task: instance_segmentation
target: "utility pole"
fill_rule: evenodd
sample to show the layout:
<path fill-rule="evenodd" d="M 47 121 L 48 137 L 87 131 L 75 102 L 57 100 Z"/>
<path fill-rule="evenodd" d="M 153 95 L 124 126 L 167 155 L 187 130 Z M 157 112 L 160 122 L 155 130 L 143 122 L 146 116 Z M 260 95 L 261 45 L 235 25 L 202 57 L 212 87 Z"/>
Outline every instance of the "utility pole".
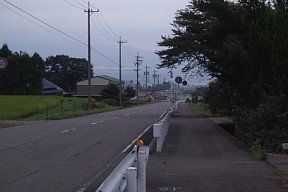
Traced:
<path fill-rule="evenodd" d="M 119 43 L 119 105 L 121 108 L 122 104 L 122 84 L 121 69 L 121 59 L 122 61 L 121 54 L 122 44 L 125 43 L 127 43 L 127 41 L 123 41 L 122 42 L 121 37 L 120 35 L 120 40 L 116 43 Z"/>
<path fill-rule="evenodd" d="M 137 98 L 136 96 L 137 100 L 136 98 L 137 105 L 139 100 L 138 94 L 139 96 L 139 67 L 142 61 L 140 58 L 143 58 L 139 56 L 139 52 L 138 51 L 136 58 L 136 63 L 135 64 L 137 68 L 136 70 L 137 72 L 136 88 Z"/>
<path fill-rule="evenodd" d="M 91 49 L 90 32 L 90 19 L 91 15 L 95 12 L 99 12 L 98 8 L 96 11 L 95 11 L 91 9 L 90 8 L 90 3 L 88 0 L 88 10 L 85 10 L 83 11 L 88 13 L 88 110 L 90 110 L 91 106 Z"/>
<path fill-rule="evenodd" d="M 146 70 L 144 73 L 144 74 L 146 77 L 146 100 L 148 100 L 147 90 L 148 88 L 148 78 L 149 72 L 147 70 L 148 68 L 146 64 L 146 68 L 145 66 Z"/>
<path fill-rule="evenodd" d="M 154 70 L 154 74 L 152 76 L 154 80 L 154 84 L 153 84 L 155 88 L 156 86 L 156 85 L 155 81 L 157 77 L 155 69 Z"/>

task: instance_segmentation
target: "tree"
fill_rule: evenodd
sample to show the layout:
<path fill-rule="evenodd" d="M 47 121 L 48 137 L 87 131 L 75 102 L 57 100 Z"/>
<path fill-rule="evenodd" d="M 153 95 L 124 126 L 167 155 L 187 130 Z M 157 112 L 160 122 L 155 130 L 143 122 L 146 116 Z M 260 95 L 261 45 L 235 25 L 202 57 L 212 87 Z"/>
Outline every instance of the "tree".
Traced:
<path fill-rule="evenodd" d="M 42 80 L 44 72 L 44 62 L 40 56 L 40 55 L 36 53 L 31 57 L 25 52 L 15 53 L 11 52 L 5 43 L 0 50 L 0 56 L 8 59 L 9 65 L 5 71 L 1 71 L 0 76 L 0 94 L 13 95 L 18 94 L 22 95 L 31 94 L 29 95 L 41 94 L 42 84 Z"/>
<path fill-rule="evenodd" d="M 113 83 L 110 83 L 102 89 L 100 93 L 101 97 L 107 104 L 117 106 L 115 105 L 119 105 L 119 92 L 120 90 L 117 84 Z"/>
<path fill-rule="evenodd" d="M 125 90 L 125 98 L 127 98 L 131 99 L 131 98 L 135 97 L 136 94 L 136 90 L 131 86 L 127 86 Z"/>
<path fill-rule="evenodd" d="M 74 58 L 70 58 L 69 56 L 65 55 L 57 55 L 55 56 L 51 56 L 47 58 L 45 63 L 46 67 L 46 70 L 45 77 L 49 80 L 63 89 L 69 92 L 75 92 L 77 82 L 85 80 L 88 78 L 87 71 L 88 63 L 86 59 Z M 92 72 L 92 76 L 93 78 L 93 74 Z M 92 69 L 92 64 L 91 67 Z"/>
<path fill-rule="evenodd" d="M 168 37 L 164 36 L 158 45 L 166 48 L 156 52 L 163 62 L 158 66 L 172 69 L 175 67 L 182 66 L 182 71 L 188 72 L 201 69 L 206 73 L 218 80 L 225 83 L 233 95 L 238 95 L 230 99 L 237 99 L 236 103 L 240 106 L 245 104 L 253 106 L 259 104 L 259 102 L 253 103 L 258 99 L 261 103 L 265 94 L 271 95 L 276 94 L 280 95 L 285 94 L 288 98 L 288 81 L 287 54 L 288 48 L 287 44 L 288 40 L 288 36 L 285 30 L 288 26 L 287 0 L 279 0 L 272 3 L 270 1 L 250 0 L 242 0 L 237 3 L 220 0 L 193 0 L 186 8 L 178 11 L 173 23 L 172 36 Z M 259 95 L 257 99 L 249 99 L 255 90 L 260 90 L 264 95 Z"/>

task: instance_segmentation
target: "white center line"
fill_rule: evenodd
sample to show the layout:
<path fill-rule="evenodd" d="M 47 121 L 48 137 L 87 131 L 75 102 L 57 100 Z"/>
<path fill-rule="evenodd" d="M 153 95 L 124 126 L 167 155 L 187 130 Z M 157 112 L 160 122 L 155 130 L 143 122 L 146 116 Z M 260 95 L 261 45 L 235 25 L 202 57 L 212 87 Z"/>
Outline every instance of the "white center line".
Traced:
<path fill-rule="evenodd" d="M 123 116 L 129 116 L 131 114 L 126 114 Z"/>
<path fill-rule="evenodd" d="M 118 117 L 114 117 L 112 118 L 110 119 L 112 120 L 120 118 Z"/>
<path fill-rule="evenodd" d="M 102 121 L 99 121 L 91 123 L 93 125 L 104 122 Z"/>
<path fill-rule="evenodd" d="M 72 131 L 76 130 L 78 128 L 72 128 L 74 129 L 65 130 L 60 132 L 60 134 L 62 134 Z"/>

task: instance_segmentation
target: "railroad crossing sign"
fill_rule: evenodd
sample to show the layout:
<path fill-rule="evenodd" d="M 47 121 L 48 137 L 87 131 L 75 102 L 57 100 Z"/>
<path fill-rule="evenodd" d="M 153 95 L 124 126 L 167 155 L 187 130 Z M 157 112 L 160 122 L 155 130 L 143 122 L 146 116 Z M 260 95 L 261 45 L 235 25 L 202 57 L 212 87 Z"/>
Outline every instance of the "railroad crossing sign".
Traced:
<path fill-rule="evenodd" d="M 0 56 L 0 71 L 5 70 L 8 66 L 8 62 L 5 58 L 1 58 Z"/>

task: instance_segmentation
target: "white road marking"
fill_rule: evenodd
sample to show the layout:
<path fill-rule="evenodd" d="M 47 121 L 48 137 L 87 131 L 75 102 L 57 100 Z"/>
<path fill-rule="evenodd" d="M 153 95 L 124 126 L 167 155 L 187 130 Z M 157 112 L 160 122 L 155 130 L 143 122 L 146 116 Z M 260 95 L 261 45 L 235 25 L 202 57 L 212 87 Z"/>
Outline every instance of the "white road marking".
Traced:
<path fill-rule="evenodd" d="M 129 116 L 131 114 L 126 114 L 123 116 Z"/>
<path fill-rule="evenodd" d="M 78 128 L 72 128 L 74 129 L 65 130 L 60 132 L 60 134 L 62 134 L 76 130 Z"/>
<path fill-rule="evenodd" d="M 153 125 L 148 126 L 138 137 L 136 137 L 122 152 L 124 153 L 133 145 L 135 144 L 137 140 L 138 140 L 151 128 L 153 128 Z"/>
<path fill-rule="evenodd" d="M 16 147 L 23 144 L 25 143 L 17 143 L 19 144 L 12 145 L 7 148 L 10 148 Z"/>
<path fill-rule="evenodd" d="M 99 121 L 91 123 L 93 125 L 104 122 L 102 121 Z"/>
<path fill-rule="evenodd" d="M 120 118 L 118 117 L 114 117 L 112 118 L 110 119 L 112 120 Z"/>

